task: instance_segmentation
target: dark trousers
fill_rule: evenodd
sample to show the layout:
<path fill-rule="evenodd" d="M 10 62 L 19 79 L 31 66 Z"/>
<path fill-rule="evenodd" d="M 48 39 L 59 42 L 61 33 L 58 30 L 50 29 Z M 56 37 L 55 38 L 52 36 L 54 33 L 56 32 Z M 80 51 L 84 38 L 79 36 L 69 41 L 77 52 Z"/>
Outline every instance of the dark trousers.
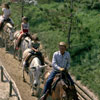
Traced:
<path fill-rule="evenodd" d="M 50 90 L 51 85 L 56 74 L 60 73 L 58 72 L 53 70 L 50 74 L 50 76 L 48 78 L 44 87 L 43 93 L 44 95 L 49 88 Z M 73 84 L 74 86 L 74 83 L 72 79 L 68 73 L 67 77 L 70 81 L 72 86 Z"/>

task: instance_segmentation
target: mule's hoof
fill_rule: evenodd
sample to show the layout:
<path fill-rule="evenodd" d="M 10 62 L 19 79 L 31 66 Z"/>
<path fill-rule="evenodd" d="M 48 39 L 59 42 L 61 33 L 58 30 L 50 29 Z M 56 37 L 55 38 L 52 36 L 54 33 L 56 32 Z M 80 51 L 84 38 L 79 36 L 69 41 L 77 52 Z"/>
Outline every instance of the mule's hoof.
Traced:
<path fill-rule="evenodd" d="M 31 90 L 31 96 L 35 96 L 34 93 L 35 92 Z"/>
<path fill-rule="evenodd" d="M 17 57 L 13 56 L 14 59 Z"/>
<path fill-rule="evenodd" d="M 26 82 L 25 78 L 24 80 L 23 78 L 23 82 Z"/>
<path fill-rule="evenodd" d="M 20 57 L 19 59 L 20 63 L 22 60 Z"/>
<path fill-rule="evenodd" d="M 31 96 L 34 96 L 34 93 L 31 93 Z"/>

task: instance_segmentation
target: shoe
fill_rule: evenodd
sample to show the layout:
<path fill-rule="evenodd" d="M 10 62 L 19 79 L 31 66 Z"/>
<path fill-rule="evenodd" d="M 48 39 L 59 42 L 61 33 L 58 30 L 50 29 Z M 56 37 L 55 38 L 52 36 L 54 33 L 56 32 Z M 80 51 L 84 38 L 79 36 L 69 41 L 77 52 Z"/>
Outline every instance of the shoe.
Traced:
<path fill-rule="evenodd" d="M 45 94 L 38 100 L 46 100 L 46 98 Z"/>

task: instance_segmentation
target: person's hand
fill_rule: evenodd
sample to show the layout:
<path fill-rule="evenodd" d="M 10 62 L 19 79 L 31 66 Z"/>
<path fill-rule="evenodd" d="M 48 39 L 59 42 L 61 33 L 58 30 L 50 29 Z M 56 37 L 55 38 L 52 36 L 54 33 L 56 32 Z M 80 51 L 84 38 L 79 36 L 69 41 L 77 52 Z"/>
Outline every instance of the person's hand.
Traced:
<path fill-rule="evenodd" d="M 40 50 L 36 49 L 35 48 L 35 52 L 38 52 Z"/>
<path fill-rule="evenodd" d="M 67 74 L 68 72 L 67 68 L 66 70 L 65 70 Z"/>
<path fill-rule="evenodd" d="M 64 68 L 61 68 L 58 70 L 63 71 L 64 71 Z"/>

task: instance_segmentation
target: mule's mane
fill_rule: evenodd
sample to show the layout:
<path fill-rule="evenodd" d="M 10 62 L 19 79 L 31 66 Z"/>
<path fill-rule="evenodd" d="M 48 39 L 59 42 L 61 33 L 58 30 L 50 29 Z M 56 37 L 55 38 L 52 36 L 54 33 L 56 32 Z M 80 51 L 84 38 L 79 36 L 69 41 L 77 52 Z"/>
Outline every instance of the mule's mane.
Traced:
<path fill-rule="evenodd" d="M 34 57 L 31 63 L 33 65 L 31 66 L 38 67 L 40 64 L 41 66 L 41 63 L 38 57 Z"/>

